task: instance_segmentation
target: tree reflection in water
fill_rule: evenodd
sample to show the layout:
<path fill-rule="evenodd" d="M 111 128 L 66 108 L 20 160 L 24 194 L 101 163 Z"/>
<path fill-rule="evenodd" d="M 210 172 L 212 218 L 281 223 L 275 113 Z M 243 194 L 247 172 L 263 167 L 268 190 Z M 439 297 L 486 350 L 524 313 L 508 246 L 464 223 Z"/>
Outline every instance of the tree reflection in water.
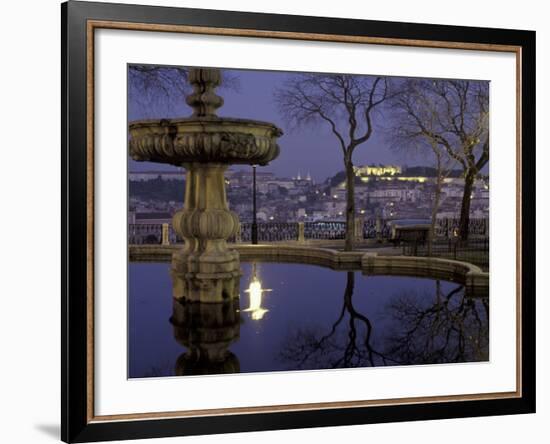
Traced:
<path fill-rule="evenodd" d="M 393 300 L 387 307 L 388 313 L 396 321 L 392 330 L 387 339 L 387 352 L 404 364 L 422 364 L 487 361 L 489 356 L 489 307 L 487 298 L 466 298 L 463 286 L 458 286 L 446 295 L 442 294 L 440 281 L 436 281 L 435 301 L 413 293 L 403 294 Z"/>
<path fill-rule="evenodd" d="M 347 368 L 392 365 L 400 365 L 469 362 L 488 360 L 489 339 L 488 332 L 489 307 L 487 298 L 467 298 L 463 286 L 458 286 L 445 295 L 442 290 L 440 281 L 435 281 L 435 294 L 420 294 L 412 290 L 396 295 L 384 306 L 381 316 L 376 316 L 380 328 L 376 331 L 370 316 L 357 310 L 353 298 L 355 282 L 355 272 L 348 272 L 342 307 L 338 317 L 328 331 L 324 332 L 318 326 L 302 325 L 291 330 L 284 341 L 278 358 L 291 369 Z"/>

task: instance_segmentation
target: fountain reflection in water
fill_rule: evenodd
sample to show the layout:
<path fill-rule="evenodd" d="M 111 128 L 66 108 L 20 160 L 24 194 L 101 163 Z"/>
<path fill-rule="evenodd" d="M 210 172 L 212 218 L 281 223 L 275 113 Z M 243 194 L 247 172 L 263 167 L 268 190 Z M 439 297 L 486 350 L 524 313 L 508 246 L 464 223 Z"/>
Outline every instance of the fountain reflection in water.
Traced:
<path fill-rule="evenodd" d="M 263 307 L 262 306 L 263 292 L 272 292 L 272 289 L 262 288 L 262 283 L 259 278 L 257 268 L 257 264 L 254 262 L 252 265 L 253 268 L 252 275 L 249 286 L 245 291 L 249 296 L 249 307 L 243 311 L 250 312 L 252 320 L 261 320 L 263 317 L 269 310 Z"/>
<path fill-rule="evenodd" d="M 178 358 L 175 367 L 176 376 L 236 373 L 241 372 L 238 358 L 228 350 L 229 346 L 239 338 L 240 328 L 240 320 L 238 299 L 233 299 L 223 303 L 210 303 L 190 302 L 174 300 L 171 321 L 176 341 L 187 349 L 185 353 L 181 354 Z"/>
<path fill-rule="evenodd" d="M 261 263 L 261 271 L 245 261 L 241 278 L 242 310 L 238 298 L 217 304 L 173 300 L 170 296 L 171 281 L 168 271 L 171 265 L 164 263 L 132 263 L 130 267 L 130 357 L 129 378 L 155 376 L 194 375 L 401 365 L 412 365 L 487 361 L 489 356 L 489 297 L 470 297 L 463 287 L 456 283 L 432 279 L 394 276 L 365 276 L 356 271 L 341 272 L 315 266 L 298 264 Z M 265 291 L 246 293 L 256 279 L 262 286 L 274 287 L 267 299 Z M 269 310 L 259 319 L 253 319 L 254 309 Z M 249 300 L 249 294 L 262 295 L 261 302 L 257 304 Z"/>

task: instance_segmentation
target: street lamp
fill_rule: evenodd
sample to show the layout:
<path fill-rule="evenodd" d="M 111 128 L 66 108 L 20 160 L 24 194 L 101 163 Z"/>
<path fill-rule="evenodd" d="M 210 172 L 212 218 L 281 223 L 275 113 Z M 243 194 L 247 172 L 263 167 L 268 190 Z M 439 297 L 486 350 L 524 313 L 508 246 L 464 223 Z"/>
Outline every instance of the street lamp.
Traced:
<path fill-rule="evenodd" d="M 256 193 L 256 169 L 257 165 L 252 165 L 253 171 L 253 215 L 251 233 L 251 240 L 254 245 L 258 244 L 257 214 Z"/>

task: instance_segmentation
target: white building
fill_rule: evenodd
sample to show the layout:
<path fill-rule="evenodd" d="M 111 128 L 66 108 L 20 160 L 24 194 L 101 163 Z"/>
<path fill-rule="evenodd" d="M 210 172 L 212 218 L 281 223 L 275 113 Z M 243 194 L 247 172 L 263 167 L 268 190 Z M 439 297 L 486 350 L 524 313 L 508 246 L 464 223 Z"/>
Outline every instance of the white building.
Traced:
<path fill-rule="evenodd" d="M 288 190 L 292 189 L 295 187 L 294 182 L 294 180 L 290 179 L 278 179 L 274 180 L 269 180 L 266 184 L 268 190 L 272 189 L 275 187 L 279 187 L 284 188 Z"/>
<path fill-rule="evenodd" d="M 383 202 L 387 201 L 406 202 L 416 202 L 421 195 L 420 190 L 416 189 L 402 188 L 384 188 L 380 189 L 374 190 L 368 194 L 370 202 Z"/>
<path fill-rule="evenodd" d="M 185 170 L 182 169 L 178 171 L 153 171 L 133 172 L 129 172 L 129 181 L 148 181 L 158 179 L 159 177 L 163 180 L 185 180 Z"/>
<path fill-rule="evenodd" d="M 325 212 L 329 217 L 334 218 L 341 217 L 345 213 L 346 207 L 346 201 L 341 199 L 342 200 L 335 200 L 328 202 L 324 202 L 324 208 Z"/>

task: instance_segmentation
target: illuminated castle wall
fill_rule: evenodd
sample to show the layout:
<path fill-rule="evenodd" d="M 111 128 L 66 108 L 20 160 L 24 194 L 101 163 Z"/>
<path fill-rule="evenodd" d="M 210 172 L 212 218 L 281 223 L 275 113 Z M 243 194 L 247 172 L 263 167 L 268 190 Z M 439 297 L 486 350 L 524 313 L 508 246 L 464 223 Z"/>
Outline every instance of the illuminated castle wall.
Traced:
<path fill-rule="evenodd" d="M 390 165 L 386 165 L 374 166 L 367 165 L 360 167 L 355 167 L 355 172 L 356 176 L 373 176 L 394 175 L 402 173 L 402 168 L 399 166 Z"/>

